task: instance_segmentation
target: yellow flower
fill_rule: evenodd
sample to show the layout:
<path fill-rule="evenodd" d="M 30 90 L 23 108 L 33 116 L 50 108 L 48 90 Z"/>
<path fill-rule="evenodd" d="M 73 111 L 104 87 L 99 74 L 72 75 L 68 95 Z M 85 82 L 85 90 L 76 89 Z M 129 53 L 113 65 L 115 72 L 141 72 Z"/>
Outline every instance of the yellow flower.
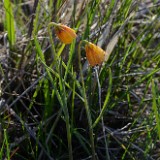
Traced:
<path fill-rule="evenodd" d="M 61 41 L 66 44 L 68 44 L 72 43 L 72 42 L 77 36 L 74 30 L 67 26 L 62 24 L 57 24 L 53 22 L 51 22 L 55 27 L 55 32 L 57 36 L 60 40 Z"/>
<path fill-rule="evenodd" d="M 92 67 L 97 65 L 101 65 L 105 60 L 106 56 L 106 52 L 99 47 L 94 44 L 87 41 L 83 41 L 86 42 L 85 48 L 86 54 L 87 59 L 89 63 Z"/>

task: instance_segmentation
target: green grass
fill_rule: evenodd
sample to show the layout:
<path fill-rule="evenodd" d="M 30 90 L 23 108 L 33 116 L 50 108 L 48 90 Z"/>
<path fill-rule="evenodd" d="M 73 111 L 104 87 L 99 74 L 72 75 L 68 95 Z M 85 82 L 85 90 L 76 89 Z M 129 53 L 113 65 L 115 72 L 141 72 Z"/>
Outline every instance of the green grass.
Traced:
<path fill-rule="evenodd" d="M 7 30 L 9 42 L 12 47 L 13 47 L 13 44 L 14 46 L 16 40 L 15 27 L 14 20 L 15 22 L 14 17 L 14 15 L 12 9 L 12 4 L 9 0 L 5 0 L 4 3 L 5 19 L 4 18 L 5 29 Z"/>
<path fill-rule="evenodd" d="M 18 1 L 8 1 L 0 2 L 0 14 L 3 16 L 0 19 L 0 48 L 1 52 L 0 63 L 1 82 L 0 85 L 0 143 L 1 147 L 0 152 L 0 159 L 19 159 L 24 160 L 31 159 L 35 160 L 52 159 L 63 160 L 70 159 L 81 160 L 79 159 L 108 160 L 139 160 L 144 159 L 155 160 L 159 158 L 160 126 L 160 77 L 160 37 L 159 33 L 160 1 L 147 2 L 128 0 L 118 1 L 114 0 L 103 2 L 99 0 L 83 1 L 76 1 L 73 5 L 71 1 L 59 0 L 52 2 L 36 1 L 24 3 L 20 0 Z M 107 52 L 108 59 L 98 70 L 98 80 L 95 74 L 95 69 L 91 68 L 87 63 L 83 40 L 86 40 L 97 45 Z M 69 45 L 62 44 L 55 34 L 54 29 L 50 22 L 60 23 L 65 24 L 76 30 L 77 38 Z"/>

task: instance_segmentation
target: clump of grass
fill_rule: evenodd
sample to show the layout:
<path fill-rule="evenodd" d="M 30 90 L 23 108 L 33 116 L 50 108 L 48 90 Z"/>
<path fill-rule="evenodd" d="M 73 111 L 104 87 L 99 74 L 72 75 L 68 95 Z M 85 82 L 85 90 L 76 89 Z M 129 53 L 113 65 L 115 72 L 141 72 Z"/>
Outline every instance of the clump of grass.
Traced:
<path fill-rule="evenodd" d="M 36 0 L 33 2 L 23 3 L 20 1 L 13 2 L 5 1 L 0 3 L 4 15 L 0 24 L 5 23 L 5 29 L 0 34 L 0 48 L 3 52 L 0 58 L 0 70 L 1 74 L 0 93 L 2 95 L 0 101 L 1 120 L 0 129 L 0 143 L 1 147 L 0 154 L 1 159 L 102 159 L 109 159 L 113 160 L 124 159 L 149 159 L 153 160 L 158 158 L 158 146 L 160 137 L 159 116 L 159 107 L 160 102 L 159 91 L 160 77 L 159 32 L 159 15 L 160 5 L 159 1 L 142 2 L 129 0 L 116 1 L 114 0 L 106 2 L 102 1 L 78 1 L 74 4 L 70 1 L 64 1 L 58 0 L 54 2 L 49 1 L 45 2 Z M 93 68 L 88 65 L 83 44 L 79 45 L 81 40 L 86 40 L 96 44 L 108 53 L 108 61 L 101 65 L 95 77 Z M 61 23 L 67 25 L 76 30 L 77 38 L 70 45 L 63 45 L 56 36 L 54 28 L 48 26 L 52 21 L 56 23 Z"/>

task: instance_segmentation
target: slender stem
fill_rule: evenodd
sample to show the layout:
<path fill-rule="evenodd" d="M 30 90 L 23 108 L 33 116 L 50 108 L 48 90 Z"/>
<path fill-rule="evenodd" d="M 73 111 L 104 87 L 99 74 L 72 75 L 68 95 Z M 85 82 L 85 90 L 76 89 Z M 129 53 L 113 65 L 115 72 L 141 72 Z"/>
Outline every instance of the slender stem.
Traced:
<path fill-rule="evenodd" d="M 105 128 L 103 116 L 101 117 L 102 127 L 102 128 L 104 139 L 106 151 L 106 160 L 110 160 L 109 151 L 108 150 L 108 146 L 106 138 Z M 99 100 L 100 112 L 102 111 L 101 98 L 101 86 L 99 81 L 98 70 L 97 72 L 97 67 L 94 67 L 95 72 L 97 80 L 98 86 L 98 91 L 99 95 L 98 93 L 99 97 Z"/>
<path fill-rule="evenodd" d="M 55 25 L 55 23 L 54 22 L 50 22 L 48 25 L 48 29 L 47 27 L 49 35 L 52 49 L 53 50 L 54 60 L 53 64 L 55 64 L 57 60 L 57 57 L 55 49 L 54 42 L 52 36 L 52 34 L 51 27 Z"/>
<path fill-rule="evenodd" d="M 82 92 L 84 99 L 84 103 L 86 111 L 88 121 L 89 129 L 89 133 L 91 145 L 92 155 L 92 160 L 96 160 L 96 159 L 95 155 L 96 157 L 94 142 L 93 131 L 92 124 L 92 120 L 90 111 L 88 103 L 86 94 L 85 90 L 85 86 L 84 81 L 82 70 L 82 66 L 80 62 L 81 60 L 81 53 L 80 53 L 81 51 L 80 46 L 81 48 L 81 43 L 83 42 L 82 40 L 79 44 L 78 49 L 79 62 L 80 74 L 82 85 Z"/>
<path fill-rule="evenodd" d="M 70 119 L 69 113 L 67 105 L 67 99 L 65 84 L 63 79 L 61 67 L 60 66 L 59 76 L 60 74 L 59 81 L 60 90 L 58 94 L 58 90 L 56 90 L 56 93 L 58 96 L 59 101 L 63 110 L 65 119 L 67 134 L 68 146 L 69 156 L 69 160 L 73 160 L 72 147 L 72 141 L 71 128 L 69 119 Z"/>
<path fill-rule="evenodd" d="M 73 160 L 72 149 L 72 142 L 71 129 L 69 121 L 69 117 L 67 116 L 69 116 L 67 113 L 66 118 L 66 122 L 67 134 L 68 144 L 69 156 L 69 160 Z"/>

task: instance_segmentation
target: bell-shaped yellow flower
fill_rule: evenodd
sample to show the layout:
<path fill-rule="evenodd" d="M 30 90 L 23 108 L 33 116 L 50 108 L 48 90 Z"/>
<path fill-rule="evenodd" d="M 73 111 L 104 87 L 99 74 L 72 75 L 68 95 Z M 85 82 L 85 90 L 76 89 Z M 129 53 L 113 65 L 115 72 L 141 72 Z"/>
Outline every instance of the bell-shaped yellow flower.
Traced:
<path fill-rule="evenodd" d="M 102 49 L 94 44 L 87 41 L 83 41 L 86 42 L 85 48 L 86 54 L 87 59 L 89 63 L 92 67 L 97 65 L 101 65 L 105 60 L 106 56 L 106 52 Z"/>
<path fill-rule="evenodd" d="M 66 44 L 68 44 L 72 43 L 72 42 L 77 36 L 75 31 L 69 27 L 65 25 L 61 24 L 57 24 L 53 22 L 51 22 L 55 27 L 55 32 L 57 36 L 60 40 L 62 42 Z"/>

